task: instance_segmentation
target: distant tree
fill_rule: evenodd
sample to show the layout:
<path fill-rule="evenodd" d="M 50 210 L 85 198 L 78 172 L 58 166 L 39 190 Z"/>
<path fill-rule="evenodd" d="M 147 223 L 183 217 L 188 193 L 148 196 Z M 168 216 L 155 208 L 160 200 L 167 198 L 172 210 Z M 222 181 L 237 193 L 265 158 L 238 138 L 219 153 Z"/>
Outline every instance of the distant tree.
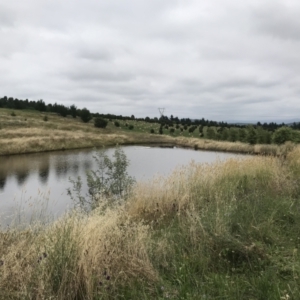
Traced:
<path fill-rule="evenodd" d="M 100 117 L 98 117 L 94 119 L 94 126 L 98 128 L 106 128 L 106 127 L 108 123 L 106 120 Z"/>
<path fill-rule="evenodd" d="M 256 144 L 257 140 L 257 136 L 256 131 L 253 126 L 249 126 L 247 132 L 247 136 L 246 140 L 249 144 L 253 145 Z"/>
<path fill-rule="evenodd" d="M 206 133 L 206 137 L 209 139 L 214 139 L 215 137 L 215 131 L 213 127 L 208 127 Z"/>
<path fill-rule="evenodd" d="M 229 134 L 229 129 L 228 128 L 224 128 L 221 133 L 221 140 L 225 141 L 228 140 Z"/>
<path fill-rule="evenodd" d="M 188 131 L 190 132 L 188 133 L 193 133 L 197 127 L 195 126 L 191 126 Z"/>
<path fill-rule="evenodd" d="M 63 105 L 59 105 L 58 108 L 58 112 L 61 116 L 66 117 L 68 114 L 68 108 Z"/>
<path fill-rule="evenodd" d="M 263 129 L 261 126 L 258 126 L 256 132 L 257 130 L 257 143 L 260 144 L 268 144 L 270 139 L 270 135 L 268 131 Z"/>
<path fill-rule="evenodd" d="M 73 118 L 76 118 L 77 114 L 77 108 L 74 104 L 70 106 L 70 113 Z"/>
<path fill-rule="evenodd" d="M 289 127 L 281 127 L 274 132 L 273 137 L 273 142 L 277 144 L 282 144 L 286 142 L 287 141 L 291 141 L 293 136 L 293 130 Z"/>
<path fill-rule="evenodd" d="M 228 139 L 229 141 L 234 142 L 238 140 L 238 129 L 234 127 L 231 127 L 229 130 L 229 134 Z"/>
<path fill-rule="evenodd" d="M 163 134 L 163 127 L 161 125 L 159 129 L 159 134 Z"/>
<path fill-rule="evenodd" d="M 37 101 L 35 106 L 36 110 L 41 111 L 46 111 L 47 109 L 45 102 L 41 99 L 42 100 L 39 100 Z"/>
<path fill-rule="evenodd" d="M 87 108 L 83 108 L 80 112 L 80 117 L 84 123 L 88 123 L 92 118 L 92 116 L 90 112 Z"/>
<path fill-rule="evenodd" d="M 238 131 L 238 140 L 242 142 L 245 142 L 246 140 L 246 132 L 244 128 L 239 128 Z"/>

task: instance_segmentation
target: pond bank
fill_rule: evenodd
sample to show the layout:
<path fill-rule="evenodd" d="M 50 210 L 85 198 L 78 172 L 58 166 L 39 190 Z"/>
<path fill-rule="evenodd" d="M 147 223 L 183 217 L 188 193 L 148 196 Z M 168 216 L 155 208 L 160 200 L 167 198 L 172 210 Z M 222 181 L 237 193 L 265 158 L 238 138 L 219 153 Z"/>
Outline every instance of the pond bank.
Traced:
<path fill-rule="evenodd" d="M 144 144 L 165 147 L 177 147 L 192 148 L 196 150 L 202 150 L 217 151 L 247 154 L 274 155 L 276 156 L 285 155 L 294 148 L 294 144 L 290 143 L 280 146 L 272 144 L 270 145 L 251 145 L 239 142 L 229 142 L 209 140 L 197 138 L 173 137 L 164 135 L 133 133 L 105 133 L 104 130 L 97 132 L 71 131 L 59 130 L 56 129 L 52 130 L 32 128 L 17 128 L 19 129 L 6 130 L 6 134 L 0 137 L 0 156 L 6 155 L 21 154 L 44 152 L 63 150 L 82 149 L 87 148 L 115 146 L 116 144 L 123 145 L 139 145 Z"/>

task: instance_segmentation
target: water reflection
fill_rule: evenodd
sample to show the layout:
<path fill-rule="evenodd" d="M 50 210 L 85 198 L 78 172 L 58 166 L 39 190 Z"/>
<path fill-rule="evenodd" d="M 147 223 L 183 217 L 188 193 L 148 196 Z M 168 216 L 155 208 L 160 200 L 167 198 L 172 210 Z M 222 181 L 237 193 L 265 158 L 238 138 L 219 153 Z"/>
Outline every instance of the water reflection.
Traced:
<path fill-rule="evenodd" d="M 45 168 L 46 167 L 39 169 L 38 173 L 40 182 L 40 183 L 44 185 L 47 183 L 49 175 L 50 170 L 49 165 Z"/>
<path fill-rule="evenodd" d="M 29 174 L 29 170 L 23 170 L 15 174 L 17 181 L 19 186 L 23 186 L 23 185 L 27 178 Z"/>
<path fill-rule="evenodd" d="M 92 164 L 93 165 L 91 160 L 85 159 L 83 162 L 83 166 L 84 170 L 90 170 L 92 168 Z"/>
<path fill-rule="evenodd" d="M 0 175 L 0 190 L 4 190 L 5 185 L 6 183 L 6 176 L 5 176 L 1 174 Z"/>
<path fill-rule="evenodd" d="M 79 170 L 79 163 L 77 161 L 73 161 L 75 162 L 73 163 L 71 168 L 72 174 L 74 177 L 77 177 Z"/>
<path fill-rule="evenodd" d="M 76 179 L 79 175 L 85 181 L 86 171 L 92 169 L 96 170 L 97 166 L 93 157 L 96 154 L 94 150 L 78 150 L 76 151 L 69 151 L 23 155 L 0 157 L 0 215 L 6 215 L 16 203 L 34 197 L 41 198 L 40 195 L 35 196 L 38 190 L 45 194 L 50 190 L 48 210 L 53 213 L 59 215 L 72 205 L 71 199 L 67 194 L 67 189 L 72 187 L 68 178 Z M 150 178 L 158 173 L 165 175 L 169 174 L 177 165 L 188 164 L 192 159 L 196 162 L 214 162 L 217 158 L 222 159 L 237 156 L 232 154 L 218 153 L 178 149 L 170 149 L 134 147 L 123 147 L 126 155 L 130 162 L 128 170 L 129 175 L 134 177 L 138 180 L 144 180 Z M 109 149 L 107 154 L 112 157 L 113 149 Z M 87 193 L 86 183 L 83 187 L 83 194 Z M 0 217 L 0 225 L 2 222 L 2 217 Z"/>

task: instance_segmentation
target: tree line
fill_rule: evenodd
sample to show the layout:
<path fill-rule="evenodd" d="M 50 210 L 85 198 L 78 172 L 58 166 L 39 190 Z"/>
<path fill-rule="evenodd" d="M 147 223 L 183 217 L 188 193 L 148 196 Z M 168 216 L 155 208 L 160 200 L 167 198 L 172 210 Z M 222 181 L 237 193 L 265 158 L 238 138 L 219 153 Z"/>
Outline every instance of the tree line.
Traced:
<path fill-rule="evenodd" d="M 262 143 L 268 144 L 273 142 L 277 143 L 281 143 L 288 140 L 300 142 L 300 138 L 298 132 L 291 129 L 300 129 L 300 123 L 294 123 L 290 126 L 286 126 L 284 123 L 278 124 L 273 122 L 267 123 L 262 123 L 258 122 L 254 125 L 240 124 L 230 124 L 226 122 L 219 122 L 210 120 L 202 119 L 179 118 L 172 115 L 170 117 L 166 116 L 156 117 L 152 118 L 148 117 L 142 118 L 136 118 L 134 115 L 128 116 L 109 114 L 92 113 L 86 108 L 79 109 L 74 104 L 70 106 L 65 106 L 61 104 L 46 104 L 42 99 L 38 100 L 24 100 L 5 96 L 0 99 L 0 108 L 6 108 L 20 110 L 35 110 L 43 112 L 49 112 L 56 113 L 64 117 L 69 115 L 75 118 L 80 117 L 83 122 L 89 122 L 93 117 L 95 127 L 105 128 L 107 125 L 107 120 L 131 120 L 142 121 L 150 123 L 160 123 L 159 133 L 163 135 L 163 129 L 169 129 L 171 134 L 176 130 L 174 129 L 187 130 L 191 133 L 198 129 L 200 137 L 211 139 L 236 142 L 235 141 L 247 142 L 251 144 Z M 204 132 L 204 127 L 207 130 Z"/>

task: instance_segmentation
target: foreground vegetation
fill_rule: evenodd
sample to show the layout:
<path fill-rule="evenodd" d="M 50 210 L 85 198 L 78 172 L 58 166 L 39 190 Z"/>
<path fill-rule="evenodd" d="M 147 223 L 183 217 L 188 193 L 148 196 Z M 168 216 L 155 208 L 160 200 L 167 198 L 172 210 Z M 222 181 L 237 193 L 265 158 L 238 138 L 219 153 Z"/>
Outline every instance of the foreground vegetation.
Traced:
<path fill-rule="evenodd" d="M 246 159 L 234 159 L 209 165 L 192 165 L 176 171 L 168 178 L 156 178 L 149 182 L 136 184 L 127 201 L 104 209 L 102 204 L 91 212 L 72 212 L 51 224 L 36 223 L 24 230 L 11 228 L 0 232 L 0 299 L 280 299 L 300 299 L 300 263 L 299 256 L 300 234 L 300 192 L 299 188 L 300 162 L 300 150 L 297 146 L 283 157 L 250 157 Z"/>

